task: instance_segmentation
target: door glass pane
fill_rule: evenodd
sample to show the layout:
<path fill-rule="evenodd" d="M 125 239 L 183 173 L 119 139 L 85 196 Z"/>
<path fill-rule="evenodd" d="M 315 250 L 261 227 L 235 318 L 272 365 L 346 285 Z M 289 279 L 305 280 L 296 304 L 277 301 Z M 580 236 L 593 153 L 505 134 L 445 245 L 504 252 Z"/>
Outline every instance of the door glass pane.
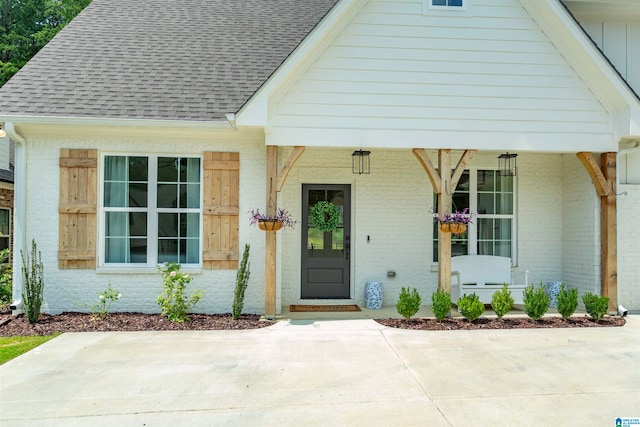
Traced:
<path fill-rule="evenodd" d="M 341 190 L 310 190 L 307 216 L 308 220 L 307 239 L 307 253 L 308 257 L 340 258 L 344 256 L 344 192 Z M 338 227 L 331 232 L 324 232 L 318 229 L 313 223 L 311 215 L 311 211 L 314 205 L 321 201 L 327 201 L 334 204 L 338 209 L 340 213 L 340 221 Z"/>

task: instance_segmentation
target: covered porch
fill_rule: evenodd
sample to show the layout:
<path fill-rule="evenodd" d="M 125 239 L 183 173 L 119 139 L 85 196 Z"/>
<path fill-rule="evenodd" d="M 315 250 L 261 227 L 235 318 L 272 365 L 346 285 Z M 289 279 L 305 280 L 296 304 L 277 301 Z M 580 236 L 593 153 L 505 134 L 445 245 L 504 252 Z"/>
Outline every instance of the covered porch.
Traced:
<path fill-rule="evenodd" d="M 339 298 L 303 298 L 301 290 L 305 275 L 302 254 L 309 249 L 304 234 L 309 232 L 308 226 L 277 232 L 266 232 L 265 285 L 265 316 L 274 317 L 291 304 L 355 303 L 364 306 L 364 286 L 367 281 L 383 282 L 384 306 L 394 308 L 401 287 L 417 288 L 423 299 L 423 305 L 428 305 L 431 293 L 437 289 L 450 290 L 450 269 L 447 264 L 447 247 L 451 248 L 450 255 L 483 254 L 511 256 L 514 275 L 529 270 L 529 283 L 564 281 L 568 286 L 578 288 L 580 293 L 593 292 L 609 295 L 615 308 L 615 274 L 601 272 L 616 266 L 601 261 L 600 252 L 608 245 L 614 248 L 607 260 L 615 259 L 615 221 L 615 195 L 611 206 L 603 183 L 615 178 L 615 152 L 613 156 L 613 176 L 589 153 L 550 153 L 520 152 L 517 159 L 517 175 L 506 179 L 497 177 L 498 151 L 370 149 L 371 174 L 354 174 L 352 170 L 352 149 L 269 146 L 267 152 L 267 201 L 289 210 L 299 220 L 309 213 L 308 206 L 303 206 L 303 184 L 348 185 L 351 192 L 348 245 L 348 296 Z M 468 208 L 478 214 L 466 234 L 453 237 L 450 244 L 437 233 L 431 212 L 437 202 L 449 198 L 454 202 L 454 209 Z M 436 173 L 440 164 L 448 164 L 453 175 L 443 178 Z M 604 202 L 613 216 L 599 215 Z M 449 191 L 446 182 L 452 182 L 455 177 L 459 183 Z M 594 183 L 601 183 L 602 197 L 594 190 Z M 441 177 L 439 198 L 434 197 L 438 192 L 436 176 Z M 603 241 L 601 231 L 610 233 Z"/>

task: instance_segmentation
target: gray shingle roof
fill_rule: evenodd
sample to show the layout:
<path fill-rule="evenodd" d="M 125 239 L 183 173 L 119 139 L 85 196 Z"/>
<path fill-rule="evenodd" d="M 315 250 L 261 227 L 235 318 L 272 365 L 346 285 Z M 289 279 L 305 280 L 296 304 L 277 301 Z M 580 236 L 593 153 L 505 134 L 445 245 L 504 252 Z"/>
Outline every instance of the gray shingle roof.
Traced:
<path fill-rule="evenodd" d="M 44 48 L 13 78 L 0 89 L 0 115 L 24 115 L 184 120 L 222 120 L 226 113 L 236 112 L 276 69 L 338 0 L 94 0 L 91 4 Z"/>

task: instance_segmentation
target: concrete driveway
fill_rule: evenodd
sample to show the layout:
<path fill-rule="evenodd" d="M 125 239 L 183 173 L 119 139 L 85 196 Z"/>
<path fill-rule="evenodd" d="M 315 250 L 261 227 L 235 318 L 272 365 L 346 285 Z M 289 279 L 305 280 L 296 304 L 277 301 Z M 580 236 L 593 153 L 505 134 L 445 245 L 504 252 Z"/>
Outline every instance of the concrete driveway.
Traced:
<path fill-rule="evenodd" d="M 342 426 L 615 426 L 615 418 L 640 418 L 640 316 L 629 316 L 627 325 L 621 328 L 426 332 L 384 328 L 372 320 L 285 320 L 265 329 L 240 331 L 103 333 L 75 333 L 63 335 L 0 367 L 0 425 L 7 426 Z"/>

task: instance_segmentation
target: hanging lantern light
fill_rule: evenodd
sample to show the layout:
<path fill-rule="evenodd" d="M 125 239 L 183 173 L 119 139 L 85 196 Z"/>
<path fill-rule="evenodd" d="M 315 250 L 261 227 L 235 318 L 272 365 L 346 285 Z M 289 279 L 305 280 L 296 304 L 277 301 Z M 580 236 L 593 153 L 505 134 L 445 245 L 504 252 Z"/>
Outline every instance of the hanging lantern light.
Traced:
<path fill-rule="evenodd" d="M 370 174 L 370 151 L 357 150 L 352 153 L 352 174 Z"/>
<path fill-rule="evenodd" d="M 498 176 L 516 176 L 516 162 L 517 154 L 511 154 L 507 152 L 498 156 Z"/>

